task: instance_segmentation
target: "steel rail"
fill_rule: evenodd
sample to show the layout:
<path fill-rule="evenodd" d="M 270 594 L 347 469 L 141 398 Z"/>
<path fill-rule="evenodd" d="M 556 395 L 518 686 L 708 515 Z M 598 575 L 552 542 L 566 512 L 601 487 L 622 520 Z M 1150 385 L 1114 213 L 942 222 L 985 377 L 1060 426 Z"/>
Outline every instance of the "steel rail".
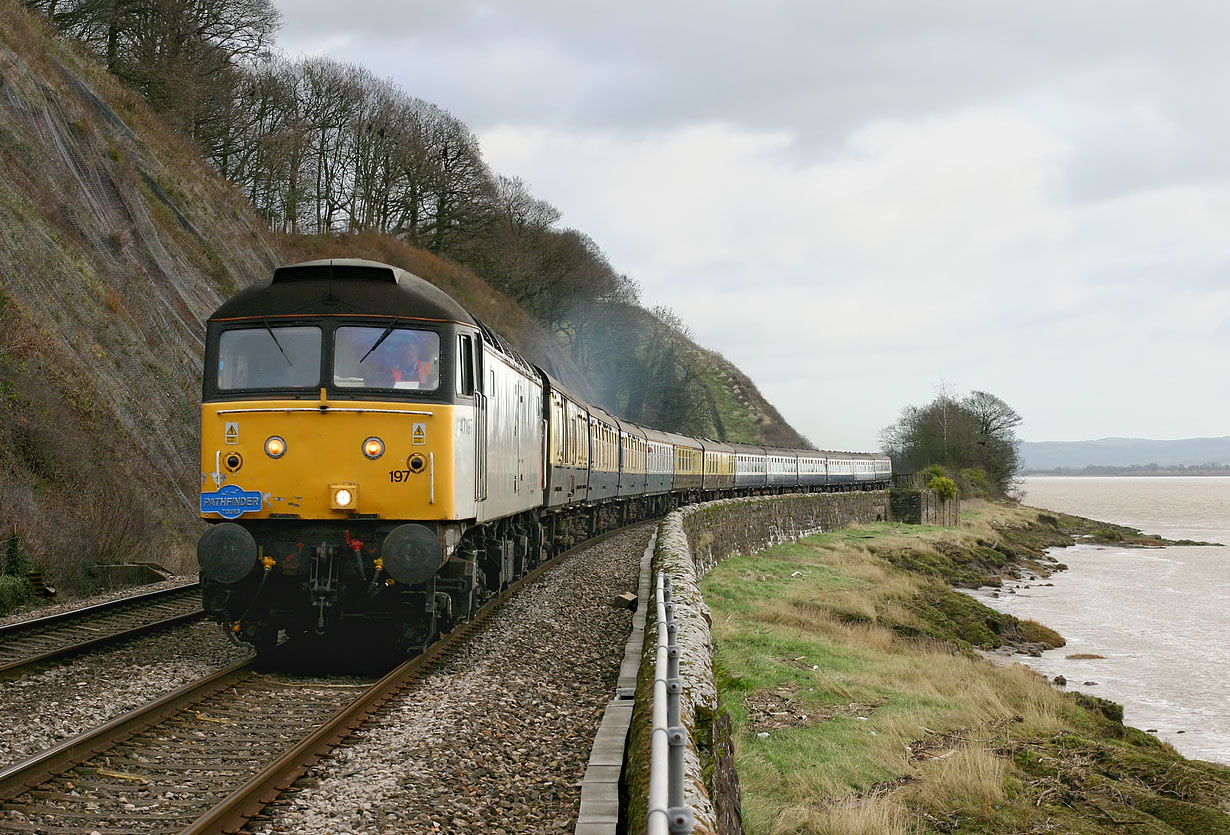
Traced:
<path fill-rule="evenodd" d="M 186 705 L 227 687 L 246 673 L 254 663 L 252 659 L 246 659 L 222 669 L 205 678 L 181 687 L 148 704 L 117 717 L 90 731 L 64 741 L 48 749 L 0 770 L 0 800 L 11 801 L 29 789 L 39 785 L 95 755 L 144 731 L 179 711 Z"/>
<path fill-rule="evenodd" d="M 276 760 L 183 831 L 180 835 L 215 835 L 238 832 L 272 803 L 300 777 L 399 693 L 415 683 L 417 674 L 484 624 L 525 586 L 577 552 L 634 527 L 630 525 L 594 537 L 541 564 L 481 607 L 472 619 L 461 624 L 428 648 L 425 652 L 394 669 L 357 699 Z"/>
<path fill-rule="evenodd" d="M 204 610 L 198 606 L 194 610 L 68 644 L 7 661 L 0 662 L 0 681 L 14 678 L 27 668 L 66 656 L 106 646 L 173 626 L 195 621 L 204 617 Z M 29 635 L 33 637 L 40 630 L 62 627 L 69 628 L 79 623 L 85 623 L 92 617 L 112 613 L 119 614 L 122 609 L 180 595 L 185 591 L 199 588 L 199 582 L 170 589 L 166 589 L 84 607 L 69 611 L 8 625 L 0 629 L 0 644 Z"/>
<path fill-rule="evenodd" d="M 127 604 L 149 602 L 162 597 L 168 597 L 190 589 L 199 589 L 199 582 L 191 582 L 176 587 L 148 592 L 89 605 L 63 612 L 15 622 L 0 627 L 0 640 L 6 639 L 9 635 L 31 628 L 37 628 L 96 614 L 111 608 L 118 608 Z"/>
<path fill-rule="evenodd" d="M 0 680 L 10 679 L 26 668 L 64 656 L 95 649 L 169 627 L 199 620 L 204 617 L 204 610 L 182 614 L 67 646 L 49 650 L 35 655 L 0 664 Z"/>

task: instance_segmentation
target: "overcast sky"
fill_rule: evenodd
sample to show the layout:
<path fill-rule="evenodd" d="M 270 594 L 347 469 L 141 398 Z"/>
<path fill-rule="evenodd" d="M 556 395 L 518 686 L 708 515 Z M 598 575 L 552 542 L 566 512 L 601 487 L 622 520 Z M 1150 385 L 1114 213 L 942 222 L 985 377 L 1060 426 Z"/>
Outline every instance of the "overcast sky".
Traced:
<path fill-rule="evenodd" d="M 277 42 L 289 55 L 325 55 L 362 65 L 459 117 L 475 131 L 494 171 L 521 178 L 603 248 L 614 266 L 639 281 L 645 306 L 668 305 L 683 317 L 700 343 L 739 365 L 797 429 L 823 448 L 871 449 L 904 405 L 927 403 L 939 389 L 991 391 L 1022 413 L 1024 440 L 1075 440 L 1114 436 L 1169 438 L 1230 435 L 1230 389 L 1222 367 L 1230 353 L 1230 3 L 1113 0 L 923 2 L 919 0 L 762 0 L 758 2 L 517 0 L 432 2 L 388 0 L 276 0 L 285 19 Z"/>

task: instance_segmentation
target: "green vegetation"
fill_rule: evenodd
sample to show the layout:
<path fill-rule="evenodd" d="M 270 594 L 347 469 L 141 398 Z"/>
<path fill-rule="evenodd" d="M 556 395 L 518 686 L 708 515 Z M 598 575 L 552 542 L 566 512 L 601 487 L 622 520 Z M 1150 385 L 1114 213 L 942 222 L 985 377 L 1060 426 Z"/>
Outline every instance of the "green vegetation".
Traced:
<path fill-rule="evenodd" d="M 957 494 L 957 487 L 954 481 L 944 476 L 937 476 L 930 479 L 928 483 L 928 489 L 935 491 L 943 500 L 952 500 L 956 498 Z"/>
<path fill-rule="evenodd" d="M 991 486 L 987 479 L 985 471 L 976 467 L 968 467 L 960 470 L 957 479 L 960 492 L 963 497 L 972 497 L 985 498 L 989 496 L 991 491 Z"/>
<path fill-rule="evenodd" d="M 927 483 L 936 476 L 950 477 L 953 473 L 964 497 L 983 496 L 1001 497 L 1009 494 L 1013 487 L 1020 465 L 1015 429 L 1023 419 L 1008 404 L 989 392 L 976 390 L 959 399 L 944 391 L 926 406 L 907 406 L 895 423 L 881 430 L 883 449 L 893 458 L 894 473 L 920 472 Z"/>
<path fill-rule="evenodd" d="M 1185 760 L 1149 734 L 1123 726 L 1120 706 L 1078 693 L 1061 693 L 1023 665 L 995 666 L 975 654 L 976 647 L 1062 645 L 1062 638 L 1044 626 L 992 611 L 947 584 L 996 578 L 1025 566 L 1045 571 L 1044 548 L 1084 529 L 1089 520 L 1042 515 L 1027 509 L 988 506 L 972 509 L 960 530 L 881 524 L 851 528 L 723 561 L 703 581 L 705 599 L 712 612 L 721 707 L 732 717 L 747 832 L 901 835 L 936 832 L 1001 833 L 1113 833 L 1230 833 L 1224 799 L 1230 791 L 1230 768 Z"/>
<path fill-rule="evenodd" d="M 3 553 L 3 562 L 0 566 L 0 616 L 5 615 L 34 600 L 34 590 L 27 578 L 28 562 L 17 530 L 14 528 L 5 542 Z"/>

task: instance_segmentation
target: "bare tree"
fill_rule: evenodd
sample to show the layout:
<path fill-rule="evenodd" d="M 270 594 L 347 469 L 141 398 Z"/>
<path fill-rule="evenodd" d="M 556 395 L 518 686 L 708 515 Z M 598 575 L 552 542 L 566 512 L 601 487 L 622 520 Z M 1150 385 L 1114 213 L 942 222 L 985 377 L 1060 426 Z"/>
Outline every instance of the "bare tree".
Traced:
<path fill-rule="evenodd" d="M 927 406 L 906 406 L 896 422 L 882 430 L 880 437 L 883 447 L 894 460 L 894 467 L 903 472 L 915 471 L 936 463 L 955 473 L 967 468 L 980 469 L 1002 494 L 1009 491 L 1019 467 L 1018 442 L 1014 430 L 1021 422 L 1020 416 L 1000 398 L 984 391 L 976 391 L 958 401 L 945 388 Z"/>
<path fill-rule="evenodd" d="M 60 31 L 88 44 L 104 59 L 107 69 L 142 92 L 155 108 L 184 133 L 196 136 L 217 113 L 224 112 L 235 82 L 231 76 L 237 67 L 262 55 L 280 23 L 280 14 L 270 0 L 37 0 L 29 5 L 44 11 Z"/>

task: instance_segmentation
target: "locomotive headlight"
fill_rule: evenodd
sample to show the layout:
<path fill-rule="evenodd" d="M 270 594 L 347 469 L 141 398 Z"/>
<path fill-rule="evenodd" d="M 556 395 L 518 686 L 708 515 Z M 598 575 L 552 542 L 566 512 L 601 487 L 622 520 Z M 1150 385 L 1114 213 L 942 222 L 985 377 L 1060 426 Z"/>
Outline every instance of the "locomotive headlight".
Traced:
<path fill-rule="evenodd" d="M 379 458 L 384 454 L 385 448 L 384 442 L 380 438 L 372 436 L 368 438 L 363 442 L 362 449 L 364 455 L 369 459 L 375 460 Z"/>
<path fill-rule="evenodd" d="M 274 435 L 268 438 L 264 445 L 265 452 L 273 459 L 281 458 L 285 454 L 287 446 L 285 440 L 279 436 Z"/>
<path fill-rule="evenodd" d="M 349 482 L 344 484 L 333 484 L 329 486 L 331 501 L 331 508 L 337 510 L 353 510 L 357 508 L 358 500 L 358 486 Z"/>

